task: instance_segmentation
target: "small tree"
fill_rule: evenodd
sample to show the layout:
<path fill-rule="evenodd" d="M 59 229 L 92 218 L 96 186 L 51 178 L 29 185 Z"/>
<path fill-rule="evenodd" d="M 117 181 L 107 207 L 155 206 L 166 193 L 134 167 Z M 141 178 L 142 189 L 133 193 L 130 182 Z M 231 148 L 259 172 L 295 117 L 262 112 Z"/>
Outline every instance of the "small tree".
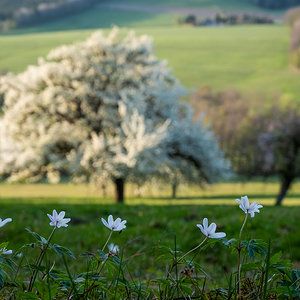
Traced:
<path fill-rule="evenodd" d="M 13 181 L 17 180 L 36 181 L 46 176 L 50 182 L 58 182 L 63 175 L 71 176 L 73 180 L 102 181 L 112 180 L 116 187 L 116 200 L 122 203 L 124 198 L 124 185 L 126 181 L 142 182 L 152 175 L 157 174 L 157 168 L 169 157 L 170 149 L 166 150 L 166 143 L 170 141 L 171 130 L 179 120 L 186 119 L 186 106 L 177 100 L 186 92 L 179 83 L 171 74 L 165 61 L 158 60 L 154 55 L 151 39 L 145 36 L 137 37 L 131 32 L 121 39 L 118 29 L 114 28 L 106 38 L 102 32 L 95 32 L 87 41 L 60 47 L 51 51 L 46 60 L 40 60 L 38 66 L 32 66 L 18 76 L 10 74 L 1 78 L 0 87 L 4 101 L 3 107 L 4 115 L 0 123 L 2 134 L 2 159 L 0 165 L 0 172 Z M 183 155 L 182 151 L 173 156 Z M 196 166 L 202 169 L 202 164 Z"/>

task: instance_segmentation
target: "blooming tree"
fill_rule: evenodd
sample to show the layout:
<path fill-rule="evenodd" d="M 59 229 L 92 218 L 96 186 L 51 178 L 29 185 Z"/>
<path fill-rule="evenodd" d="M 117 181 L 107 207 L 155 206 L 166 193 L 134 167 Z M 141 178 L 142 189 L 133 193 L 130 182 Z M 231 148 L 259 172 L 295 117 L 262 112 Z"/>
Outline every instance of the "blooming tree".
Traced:
<path fill-rule="evenodd" d="M 181 182 L 198 184 L 207 183 L 212 183 L 220 178 L 224 178 L 230 176 L 230 165 L 224 158 L 224 154 L 220 149 L 213 133 L 208 126 L 204 125 L 201 117 L 197 120 L 193 122 L 193 113 L 189 108 L 184 118 L 178 120 L 171 125 L 165 145 L 167 154 L 167 160 L 159 169 L 160 173 L 167 178 L 173 179 L 173 197 L 176 197 L 176 186 Z"/>
<path fill-rule="evenodd" d="M 31 66 L 25 71 L 17 75 L 9 74 L 0 79 L 0 92 L 3 96 L 3 116 L 0 122 L 0 173 L 12 180 L 37 181 L 46 176 L 50 182 L 58 182 L 63 175 L 71 176 L 73 180 L 95 181 L 95 182 L 111 180 L 115 183 L 117 201 L 122 202 L 124 198 L 124 185 L 126 181 L 144 181 L 151 176 L 157 174 L 160 166 L 171 166 L 170 170 L 180 169 L 182 173 L 190 173 L 184 170 L 195 157 L 198 148 L 188 148 L 203 134 L 213 140 L 213 136 L 203 128 L 196 134 L 200 127 L 196 124 L 192 135 L 187 128 L 183 130 L 189 137 L 184 140 L 184 132 L 178 137 L 175 131 L 181 131 L 180 125 L 184 123 L 188 116 L 188 107 L 177 100 L 186 93 L 178 81 L 171 74 L 166 62 L 155 57 L 151 39 L 146 36 L 136 37 L 132 31 L 122 38 L 118 29 L 114 27 L 107 37 L 100 30 L 85 41 L 55 49 L 49 53 L 46 60 L 40 58 L 38 66 Z M 197 163 L 193 162 L 194 166 L 199 169 L 204 178 L 212 161 L 206 161 L 207 156 L 213 156 L 214 150 L 206 149 L 207 154 L 198 153 Z M 222 170 L 225 163 L 222 157 L 216 162 Z M 175 157 L 177 162 L 170 163 Z M 193 159 L 189 153 L 193 150 Z M 180 151 L 174 150 L 175 145 Z M 188 125 L 193 128 L 191 121 Z"/>

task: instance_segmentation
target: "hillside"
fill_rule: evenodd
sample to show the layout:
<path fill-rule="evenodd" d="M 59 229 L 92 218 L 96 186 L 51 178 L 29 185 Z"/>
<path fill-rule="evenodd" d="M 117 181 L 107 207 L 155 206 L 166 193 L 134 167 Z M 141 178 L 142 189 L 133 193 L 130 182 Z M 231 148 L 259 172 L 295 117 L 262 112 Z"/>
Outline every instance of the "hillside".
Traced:
<path fill-rule="evenodd" d="M 240 90 L 263 93 L 270 95 L 282 93 L 295 97 L 300 94 L 299 73 L 289 69 L 288 62 L 288 52 L 289 32 L 287 28 L 275 25 L 224 27 L 191 27 L 179 26 L 176 22 L 177 14 L 169 12 L 171 8 L 182 10 L 184 5 L 185 11 L 192 8 L 196 11 L 201 7 L 203 12 L 215 12 L 221 9 L 233 9 L 237 11 L 242 11 L 273 14 L 274 12 L 263 10 L 254 6 L 251 1 L 244 0 L 240 1 L 236 0 L 222 1 L 215 0 L 163 1 L 128 0 L 122 5 L 139 5 L 139 9 L 112 8 L 112 5 L 121 5 L 119 0 L 102 0 L 100 4 L 89 10 L 58 20 L 22 29 L 11 31 L 10 34 L 0 36 L 0 42 L 2 46 L 0 54 L 0 70 L 19 72 L 25 69 L 28 64 L 36 64 L 38 56 L 44 56 L 54 47 L 86 38 L 92 31 L 101 28 L 109 28 L 113 25 L 134 29 L 140 34 L 148 34 L 153 36 L 156 52 L 159 57 L 168 60 L 170 67 L 174 69 L 175 74 L 187 88 L 195 88 L 205 85 L 210 85 L 215 89 L 227 89 L 233 87 Z M 278 13 L 277 17 L 282 17 L 282 13 Z"/>
<path fill-rule="evenodd" d="M 280 26 L 248 26 L 213 28 L 195 28 L 179 27 L 138 28 L 136 33 L 141 34 L 147 33 L 153 37 L 157 55 L 168 60 L 175 73 L 185 86 L 190 88 L 197 87 L 207 84 L 216 89 L 224 89 L 232 87 L 246 91 L 257 91 L 270 94 L 280 92 L 295 95 L 300 95 L 299 77 L 298 73 L 288 68 L 287 50 L 288 46 L 288 29 Z M 38 56 L 45 56 L 50 49 L 64 43 L 69 43 L 86 38 L 92 31 L 83 30 L 79 31 L 70 31 L 34 34 L 26 34 L 0 37 L 0 42 L 3 46 L 0 57 L 0 68 L 6 68 L 14 72 L 18 72 L 24 70 L 28 64 L 36 64 Z"/>
<path fill-rule="evenodd" d="M 93 14 L 95 10 L 99 9 L 103 10 L 110 9 L 121 11 L 128 11 L 132 13 L 139 13 L 147 14 L 152 13 L 157 14 L 180 15 L 195 14 L 202 17 L 211 16 L 219 12 L 232 13 L 236 13 L 240 14 L 247 13 L 272 17 L 277 18 L 281 16 L 283 12 L 282 10 L 270 10 L 256 6 L 255 1 L 245 0 L 229 0 L 225 1 L 211 0 L 193 0 L 185 1 L 181 0 L 177 1 L 173 0 L 160 1 L 156 0 L 147 1 L 143 0 L 130 0 L 126 1 L 114 0 L 45 0 L 41 1 L 33 0 L 2 0 L 0 3 L 0 32 L 6 32 L 12 29 L 28 27 L 38 24 L 42 24 L 56 20 L 63 23 L 67 16 L 76 17 L 88 9 L 88 13 Z M 77 27 L 71 29 L 80 29 Z"/>

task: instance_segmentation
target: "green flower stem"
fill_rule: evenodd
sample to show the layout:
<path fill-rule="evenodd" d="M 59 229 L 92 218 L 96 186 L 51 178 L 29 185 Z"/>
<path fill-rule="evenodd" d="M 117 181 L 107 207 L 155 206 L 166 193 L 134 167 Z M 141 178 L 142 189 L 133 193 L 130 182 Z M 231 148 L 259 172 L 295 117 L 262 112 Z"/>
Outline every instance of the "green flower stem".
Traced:
<path fill-rule="evenodd" d="M 177 260 L 173 262 L 173 263 L 169 271 L 168 270 L 167 278 L 168 278 L 174 267 L 184 258 L 189 254 L 194 251 L 201 247 L 208 238 L 209 237 L 205 237 L 203 241 L 198 245 L 192 249 L 190 250 Z"/>
<path fill-rule="evenodd" d="M 197 246 L 192 249 L 186 253 L 181 257 L 177 260 L 177 264 L 178 263 L 185 257 L 192 252 L 196 250 L 204 244 L 204 242 L 209 238 L 205 237 L 203 241 Z"/>
<path fill-rule="evenodd" d="M 240 231 L 239 236 L 239 241 L 237 249 L 238 251 L 238 263 L 237 267 L 238 269 L 237 287 L 238 293 L 238 297 L 240 297 L 241 289 L 240 281 L 241 279 L 241 252 L 242 246 L 241 248 L 242 237 L 242 233 L 244 229 L 245 225 L 247 221 L 248 215 L 248 213 L 246 213 L 246 215 Z"/>
<path fill-rule="evenodd" d="M 102 249 L 103 252 L 108 243 L 112 235 L 113 231 L 112 229 L 108 237 L 108 238 L 105 243 Z"/>
<path fill-rule="evenodd" d="M 39 269 L 39 268 L 41 264 L 47 249 L 48 249 L 49 245 L 50 242 L 53 236 L 56 229 L 56 226 L 55 226 L 52 231 L 49 237 L 48 238 L 47 243 L 45 247 L 46 248 L 42 248 L 41 252 L 36 262 L 37 268 L 36 266 L 36 270 L 34 270 L 34 272 L 31 278 L 28 289 L 28 292 L 31 292 L 35 282 Z"/>
<path fill-rule="evenodd" d="M 248 215 L 248 213 L 247 213 L 244 220 L 243 224 L 240 231 L 239 238 L 239 245 L 241 243 L 242 233 L 244 228 L 247 221 Z"/>

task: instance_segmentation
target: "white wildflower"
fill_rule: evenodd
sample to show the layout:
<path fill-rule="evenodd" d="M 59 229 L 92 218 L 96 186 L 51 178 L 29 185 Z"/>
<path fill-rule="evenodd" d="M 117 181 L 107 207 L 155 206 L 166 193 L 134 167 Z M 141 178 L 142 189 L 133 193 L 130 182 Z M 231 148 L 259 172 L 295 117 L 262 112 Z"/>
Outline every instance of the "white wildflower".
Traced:
<path fill-rule="evenodd" d="M 119 253 L 119 249 L 118 245 L 116 245 L 112 243 L 108 246 L 109 251 L 113 253 L 114 254 L 115 254 Z"/>
<path fill-rule="evenodd" d="M 259 209 L 263 207 L 262 205 L 255 201 L 250 205 L 249 201 L 247 196 L 243 196 L 245 197 L 241 197 L 241 201 L 240 199 L 236 199 L 236 201 L 240 204 L 239 206 L 246 214 L 250 214 L 252 218 L 254 217 L 256 212 L 258 213 L 260 212 Z"/>
<path fill-rule="evenodd" d="M 8 254 L 12 254 L 12 250 L 7 250 L 6 248 L 2 248 L 1 250 L 0 248 L 0 253 L 2 254 L 6 254 L 4 255 Z"/>
<path fill-rule="evenodd" d="M 113 231 L 120 231 L 126 228 L 126 225 L 125 225 L 127 221 L 125 220 L 121 221 L 120 217 L 119 219 L 118 217 L 114 222 L 112 215 L 109 215 L 108 220 L 108 221 L 102 218 L 101 219 L 104 225 L 108 228 Z"/>
<path fill-rule="evenodd" d="M 7 218 L 3 220 L 0 218 L 0 227 L 2 227 L 7 224 L 7 223 L 12 221 L 12 219 L 11 218 Z"/>
<path fill-rule="evenodd" d="M 50 219 L 51 220 L 50 225 L 58 228 L 63 227 L 67 227 L 68 225 L 67 223 L 72 219 L 68 218 L 64 218 L 65 214 L 64 210 L 63 212 L 62 210 L 58 215 L 56 211 L 57 210 L 53 210 L 53 214 L 52 215 L 48 214 L 47 215 Z"/>
<path fill-rule="evenodd" d="M 222 238 L 226 236 L 227 235 L 223 232 L 216 233 L 216 225 L 215 223 L 211 223 L 208 227 L 208 220 L 209 219 L 205 218 L 203 220 L 203 227 L 202 224 L 197 224 L 197 227 L 200 228 L 201 232 L 206 236 L 210 238 Z"/>

